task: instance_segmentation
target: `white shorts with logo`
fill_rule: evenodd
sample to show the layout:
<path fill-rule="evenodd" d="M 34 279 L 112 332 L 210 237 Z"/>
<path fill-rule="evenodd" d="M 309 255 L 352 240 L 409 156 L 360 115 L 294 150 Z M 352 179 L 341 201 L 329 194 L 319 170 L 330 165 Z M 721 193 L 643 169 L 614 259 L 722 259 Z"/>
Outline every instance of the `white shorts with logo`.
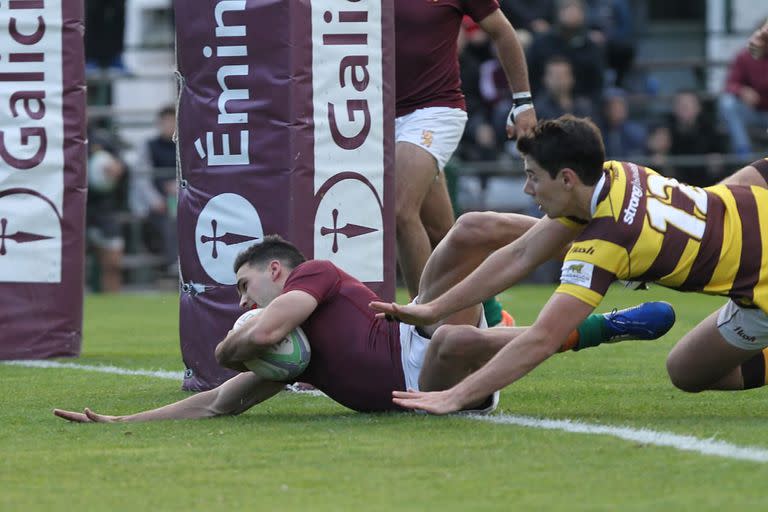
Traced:
<path fill-rule="evenodd" d="M 420 147 L 429 153 L 435 158 L 439 170 L 443 171 L 446 164 L 456 149 L 462 136 L 467 119 L 467 113 L 461 109 L 445 107 L 426 107 L 415 111 L 395 119 L 395 136 L 396 142 L 408 142 Z"/>
<path fill-rule="evenodd" d="M 400 322 L 400 329 L 401 359 L 405 379 L 406 389 L 419 391 L 419 378 L 423 363 L 430 339 L 421 335 L 415 326 Z M 489 327 L 482 309 L 478 326 L 482 329 Z"/>
<path fill-rule="evenodd" d="M 718 330 L 728 343 L 743 350 L 759 350 L 768 347 L 768 315 L 761 310 L 741 307 L 730 299 L 720 310 L 717 319 Z"/>

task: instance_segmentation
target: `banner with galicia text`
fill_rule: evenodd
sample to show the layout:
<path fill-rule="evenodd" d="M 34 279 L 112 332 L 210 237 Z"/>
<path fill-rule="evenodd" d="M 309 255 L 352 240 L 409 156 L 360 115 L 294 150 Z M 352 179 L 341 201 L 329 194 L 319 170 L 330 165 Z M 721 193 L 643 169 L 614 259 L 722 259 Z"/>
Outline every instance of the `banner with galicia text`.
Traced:
<path fill-rule="evenodd" d="M 176 0 L 175 5 L 178 68 L 181 80 L 178 120 L 180 171 L 178 219 L 182 289 L 180 304 L 180 332 L 182 352 L 187 369 L 183 387 L 195 390 L 213 388 L 234 374 L 216 365 L 214 349 L 240 314 L 232 264 L 237 254 L 268 234 L 277 233 L 296 244 L 308 258 L 330 260 L 389 300 L 394 297 L 394 41 L 393 0 Z"/>
<path fill-rule="evenodd" d="M 7 0 L 0 2 L 0 359 L 24 359 L 79 355 L 82 333 L 84 254 L 84 219 L 86 195 L 85 96 L 83 41 L 83 1 Z"/>

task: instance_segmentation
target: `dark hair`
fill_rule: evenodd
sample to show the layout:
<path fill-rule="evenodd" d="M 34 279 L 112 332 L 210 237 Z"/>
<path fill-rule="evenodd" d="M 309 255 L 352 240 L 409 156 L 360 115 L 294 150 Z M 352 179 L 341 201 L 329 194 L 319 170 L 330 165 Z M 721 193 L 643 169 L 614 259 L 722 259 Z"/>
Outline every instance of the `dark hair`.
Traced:
<path fill-rule="evenodd" d="M 517 148 L 519 152 L 534 159 L 552 178 L 556 177 L 560 170 L 567 167 L 573 169 L 585 185 L 594 185 L 600 179 L 605 158 L 605 151 L 600 131 L 590 119 L 565 115 L 556 119 L 541 121 L 530 131 L 518 137 Z"/>
<path fill-rule="evenodd" d="M 266 235 L 262 241 L 254 244 L 239 254 L 235 260 L 234 265 L 234 270 L 236 273 L 243 264 L 256 265 L 264 264 L 272 260 L 278 260 L 292 269 L 304 262 L 306 258 L 295 246 L 278 235 Z"/>
<path fill-rule="evenodd" d="M 559 54 L 555 54 L 555 55 L 548 59 L 545 63 L 545 68 L 552 64 L 567 64 L 571 68 L 573 68 L 572 62 L 568 58 L 563 55 Z"/>
<path fill-rule="evenodd" d="M 175 107 L 171 105 L 167 105 L 160 109 L 157 114 L 157 118 L 160 119 L 167 116 L 174 116 L 175 118 L 176 112 L 176 111 Z"/>

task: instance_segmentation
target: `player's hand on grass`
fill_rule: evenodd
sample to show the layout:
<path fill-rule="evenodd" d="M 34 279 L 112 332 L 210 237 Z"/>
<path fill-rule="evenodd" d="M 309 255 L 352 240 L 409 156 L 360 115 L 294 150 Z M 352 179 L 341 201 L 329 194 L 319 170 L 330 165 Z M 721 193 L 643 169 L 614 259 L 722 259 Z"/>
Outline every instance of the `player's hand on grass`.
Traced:
<path fill-rule="evenodd" d="M 455 397 L 453 391 L 449 390 L 434 392 L 422 392 L 409 390 L 407 391 L 393 391 L 393 402 L 397 405 L 404 408 L 424 411 L 431 414 L 441 415 L 447 414 L 461 410 L 463 406 Z"/>
<path fill-rule="evenodd" d="M 378 313 L 377 317 L 393 317 L 405 323 L 415 325 L 431 325 L 439 320 L 431 306 L 427 304 L 416 304 L 400 305 L 396 303 L 373 301 L 369 305 L 372 309 Z"/>
<path fill-rule="evenodd" d="M 117 416 L 111 416 L 99 414 L 92 411 L 86 407 L 82 413 L 78 412 L 59 409 L 54 409 L 53 411 L 54 415 L 71 422 L 80 423 L 110 423 L 120 421 L 121 417 Z"/>

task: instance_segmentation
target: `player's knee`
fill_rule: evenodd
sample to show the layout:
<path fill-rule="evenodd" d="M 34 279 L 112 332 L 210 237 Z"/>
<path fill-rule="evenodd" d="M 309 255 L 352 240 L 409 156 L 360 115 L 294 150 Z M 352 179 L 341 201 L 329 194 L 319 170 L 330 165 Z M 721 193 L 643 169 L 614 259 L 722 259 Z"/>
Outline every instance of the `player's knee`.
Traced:
<path fill-rule="evenodd" d="M 674 353 L 667 358 L 666 365 L 667 370 L 671 383 L 679 390 L 691 393 L 697 393 L 707 389 L 691 377 L 689 366 L 676 357 Z"/>
<path fill-rule="evenodd" d="M 433 335 L 430 343 L 436 345 L 436 355 L 441 361 L 462 360 L 469 356 L 474 345 L 476 345 L 472 339 L 472 332 L 475 328 L 470 326 L 462 325 L 444 325 L 437 329 Z"/>

